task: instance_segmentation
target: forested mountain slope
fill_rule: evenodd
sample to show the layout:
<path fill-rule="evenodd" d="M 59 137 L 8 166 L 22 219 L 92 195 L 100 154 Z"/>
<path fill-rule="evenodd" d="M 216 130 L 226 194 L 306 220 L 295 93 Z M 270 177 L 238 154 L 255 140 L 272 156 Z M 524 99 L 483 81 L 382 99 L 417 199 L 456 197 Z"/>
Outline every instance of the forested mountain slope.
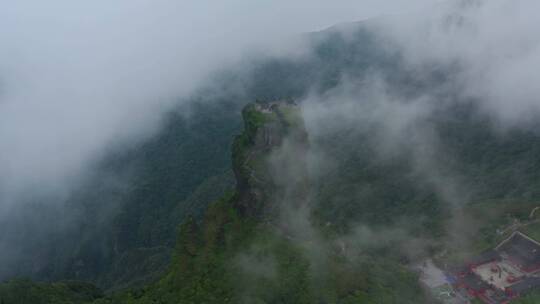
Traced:
<path fill-rule="evenodd" d="M 233 135 L 239 132 L 241 124 L 240 111 L 245 104 L 254 100 L 270 100 L 282 98 L 299 98 L 307 94 L 312 86 L 325 90 L 336 85 L 342 69 L 356 70 L 375 60 L 362 56 L 358 67 L 351 66 L 350 58 L 360 50 L 371 56 L 369 39 L 361 43 L 367 36 L 363 33 L 353 41 L 343 40 L 338 32 L 325 33 L 310 34 L 315 53 L 305 58 L 261 58 L 235 69 L 224 71 L 212 79 L 210 85 L 193 96 L 191 100 L 167 117 L 160 132 L 147 142 L 113 152 L 100 162 L 93 171 L 70 196 L 60 201 L 37 201 L 30 203 L 16 215 L 0 224 L 3 233 L 18 251 L 10 254 L 10 262 L 0 266 L 4 278 L 20 276 L 43 280 L 75 279 L 91 281 L 106 289 L 121 287 L 151 280 L 167 265 L 176 227 L 186 216 L 200 214 L 207 204 L 233 184 L 229 148 Z M 140 265 L 128 271 L 125 265 Z"/>
<path fill-rule="evenodd" d="M 476 100 L 459 95 L 460 85 L 452 82 L 455 67 L 427 66 L 412 71 L 407 68 L 399 51 L 390 49 L 362 24 L 354 24 L 344 33 L 337 29 L 311 34 L 312 52 L 303 58 L 266 58 L 216 76 L 217 83 L 194 100 L 190 115 L 172 113 L 161 132 L 148 142 L 114 154 L 104 160 L 93 177 L 67 201 L 70 212 L 84 219 L 67 225 L 75 228 L 40 232 L 38 222 L 56 220 L 55 208 L 36 212 L 35 206 L 0 226 L 5 231 L 23 231 L 12 236 L 31 239 L 15 259 L 10 274 L 44 280 L 74 279 L 93 282 L 106 290 L 130 288 L 100 299 L 97 303 L 317 303 L 421 303 L 425 301 L 414 276 L 405 266 L 416 258 L 440 252 L 450 244 L 467 244 L 483 225 L 459 216 L 473 208 L 502 210 L 499 219 L 513 215 L 511 206 L 526 206 L 519 213 L 529 210 L 540 198 L 540 135 L 533 128 L 502 128 L 493 117 L 479 108 Z M 283 123 L 268 128 L 266 116 L 244 110 L 245 129 L 230 151 L 233 137 L 242 130 L 241 110 L 246 103 L 258 100 L 264 104 L 275 99 L 293 99 L 299 101 L 303 112 L 303 128 L 309 139 L 306 169 L 299 168 L 293 176 L 309 175 L 308 180 L 295 181 L 295 189 L 306 187 L 310 189 L 286 194 L 302 198 L 306 194 L 310 203 L 291 215 L 298 223 L 280 217 L 280 205 L 266 204 L 279 194 L 282 202 L 285 196 L 279 179 L 274 179 L 264 163 L 254 161 L 245 173 L 245 151 L 264 151 L 265 145 L 255 139 L 262 125 L 276 142 L 263 135 L 270 149 L 282 144 Z M 374 103 L 377 96 L 358 87 L 378 81 L 388 84 L 385 92 L 396 99 L 382 107 Z M 71 303 L 63 285 L 40 285 L 37 292 L 59 294 L 60 303 Z M 0 286 L 6 300 L 21 292 L 19 281 Z M 421 100 L 427 91 L 431 96 L 428 111 L 416 113 L 413 100 Z M 109 176 L 128 182 L 115 187 Z M 20 222 L 28 226 L 20 230 Z"/>

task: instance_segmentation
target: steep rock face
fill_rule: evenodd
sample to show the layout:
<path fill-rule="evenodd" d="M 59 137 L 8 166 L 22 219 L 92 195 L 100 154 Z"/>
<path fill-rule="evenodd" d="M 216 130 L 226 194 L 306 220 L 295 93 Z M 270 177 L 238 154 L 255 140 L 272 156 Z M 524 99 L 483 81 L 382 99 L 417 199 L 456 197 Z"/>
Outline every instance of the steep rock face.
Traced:
<path fill-rule="evenodd" d="M 245 107 L 242 113 L 244 118 L 245 128 L 244 132 L 235 138 L 233 146 L 233 168 L 237 181 L 237 188 L 238 198 L 235 204 L 236 208 L 241 214 L 258 218 L 270 219 L 276 216 L 283 203 L 300 204 L 305 200 L 307 190 L 307 182 L 306 157 L 308 145 L 308 138 L 298 106 L 292 102 L 278 101 L 264 104 L 251 104 Z"/>

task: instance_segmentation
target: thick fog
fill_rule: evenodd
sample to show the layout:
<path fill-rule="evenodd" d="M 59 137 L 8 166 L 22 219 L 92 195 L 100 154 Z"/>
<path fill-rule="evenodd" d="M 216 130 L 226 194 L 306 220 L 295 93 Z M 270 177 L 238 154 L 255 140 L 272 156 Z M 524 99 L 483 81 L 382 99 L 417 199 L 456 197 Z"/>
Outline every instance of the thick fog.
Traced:
<path fill-rule="evenodd" d="M 310 55 L 299 33 L 321 30 L 337 23 L 373 19 L 361 25 L 374 35 L 381 49 L 395 58 L 399 72 L 370 70 L 358 76 L 344 74 L 336 87 L 322 94 L 315 90 L 302 103 L 307 128 L 311 138 L 355 130 L 375 130 L 369 136 L 380 161 L 390 160 L 399 155 L 407 158 L 419 183 L 426 183 L 454 211 L 447 231 L 451 237 L 474 233 L 460 211 L 472 191 L 463 174 L 450 168 L 451 158 L 440 144 L 438 134 L 431 129 L 434 113 L 453 103 L 472 102 L 500 130 L 537 126 L 540 113 L 540 41 L 538 15 L 540 3 L 533 0 L 413 0 L 386 1 L 368 0 L 323 1 L 319 0 L 278 1 L 190 1 L 155 0 L 81 1 L 56 0 L 46 2 L 22 0 L 0 3 L 0 220 L 17 211 L 19 205 L 28 200 L 64 196 L 87 174 L 93 164 L 112 151 L 152 137 L 161 127 L 162 118 L 200 87 L 206 85 L 214 71 L 241 66 L 255 53 L 287 57 Z M 398 219 L 395 226 L 377 230 L 361 223 L 340 241 L 360 247 L 373 246 L 382 240 L 408 240 L 401 250 L 417 256 L 428 241 L 408 235 L 406 219 Z M 283 220 L 296 238 L 312 241 L 313 264 L 317 264 L 326 251 L 309 219 L 310 209 L 302 205 L 298 210 L 283 208 Z M 336 160 L 323 149 L 313 145 L 307 162 L 314 179 L 324 176 Z M 421 86 L 405 89 L 388 74 L 403 74 Z M 0 249 L 5 252 L 25 240 L 13 241 L 0 235 Z M 273 277 L 273 260 L 266 265 L 249 270 Z M 253 265 L 250 255 L 239 257 L 239 264 Z M 298 176 L 294 166 L 287 166 L 288 173 L 279 176 Z M 441 74 L 445 76 L 435 80 L 429 77 Z M 284 155 L 298 155 L 285 149 Z"/>
<path fill-rule="evenodd" d="M 419 170 L 432 179 L 442 191 L 460 192 L 447 189 L 452 184 L 443 177 L 433 176 L 435 166 L 445 166 L 436 160 L 445 152 L 438 149 L 436 136 L 426 123 L 431 119 L 434 112 L 443 109 L 448 104 L 464 102 L 475 104 L 498 131 L 514 128 L 535 128 L 540 118 L 540 88 L 537 81 L 540 77 L 540 37 L 537 32 L 539 3 L 531 0 L 508 1 L 504 0 L 488 1 L 448 1 L 424 8 L 414 13 L 394 15 L 376 19 L 364 25 L 375 35 L 383 53 L 391 54 L 398 64 L 391 71 L 373 68 L 359 76 L 344 75 L 338 86 L 325 94 L 313 94 L 306 100 L 305 115 L 312 132 L 325 133 L 335 130 L 360 129 L 370 125 L 377 125 L 379 131 L 374 135 L 382 157 L 392 157 L 396 154 L 403 154 L 402 146 L 406 144 L 413 150 L 412 156 Z M 408 86 L 392 78 L 393 74 L 398 74 L 409 82 Z M 463 196 L 452 200 L 453 195 L 446 193 L 447 201 L 463 200 Z"/>
<path fill-rule="evenodd" d="M 309 133 L 314 137 L 370 129 L 369 140 L 377 152 L 377 158 L 371 161 L 390 161 L 398 157 L 405 157 L 412 167 L 410 174 L 416 177 L 418 184 L 427 184 L 453 212 L 446 231 L 454 244 L 458 243 L 460 248 L 466 250 L 467 243 L 475 233 L 472 221 L 461 211 L 476 190 L 468 181 L 471 177 L 455 168 L 456 159 L 440 144 L 443 140 L 434 128 L 434 123 L 446 109 L 450 109 L 461 103 L 469 105 L 489 122 L 488 126 L 502 138 L 512 130 L 536 131 L 540 117 L 540 87 L 537 82 L 540 77 L 540 41 L 538 15 L 540 7 L 538 1 L 526 0 L 513 1 L 496 0 L 492 1 L 449 1 L 425 8 L 414 13 L 388 16 L 374 20 L 364 25 L 377 37 L 377 43 L 399 63 L 389 71 L 372 69 L 360 76 L 345 74 L 337 87 L 323 94 L 314 93 L 304 101 L 304 114 Z M 332 156 L 324 155 L 318 163 L 332 163 Z M 408 81 L 406 86 L 396 78 Z"/>
<path fill-rule="evenodd" d="M 162 0 L 78 1 L 56 0 L 47 2 L 23 0 L 19 1 L 3 1 L 0 5 L 0 184 L 0 207 L 10 206 L 22 194 L 59 194 L 69 190 L 69 185 L 83 175 L 90 165 L 108 152 L 126 143 L 145 139 L 158 129 L 162 115 L 202 84 L 211 72 L 239 61 L 250 50 L 285 53 L 298 51 L 301 45 L 291 38 L 302 32 L 322 29 L 339 22 L 360 20 L 383 14 L 411 10 L 431 1 L 336 1 L 252 1 L 242 0 L 220 1 L 176 1 Z"/>
<path fill-rule="evenodd" d="M 413 217 L 396 213 L 387 225 L 371 226 L 361 221 L 352 223 L 351 228 L 336 241 L 322 238 L 318 225 L 312 223 L 312 206 L 318 203 L 315 196 L 306 195 L 304 204 L 286 196 L 281 203 L 283 234 L 306 249 L 310 264 L 311 277 L 322 280 L 329 274 L 329 253 L 337 251 L 349 260 L 356 261 L 366 249 L 388 246 L 412 262 L 423 259 L 440 243 L 464 253 L 476 246 L 483 219 L 474 218 L 465 211 L 479 184 L 486 183 L 489 177 L 460 171 L 458 156 L 448 149 L 448 139 L 442 136 L 436 125 L 449 118 L 463 123 L 453 110 L 466 108 L 477 119 L 490 123 L 477 125 L 495 134 L 502 146 L 492 145 L 496 155 L 503 153 L 506 131 L 537 131 L 540 114 L 540 65 L 539 4 L 535 0 L 495 1 L 448 1 L 413 13 L 384 17 L 359 25 L 375 35 L 382 59 L 388 53 L 395 64 L 390 67 L 369 63 L 365 71 L 343 72 L 337 86 L 322 93 L 316 90 L 301 102 L 307 130 L 311 141 L 309 151 L 305 153 L 285 142 L 274 154 L 272 166 L 278 172 L 274 178 L 292 194 L 298 186 L 297 178 L 304 176 L 302 165 L 308 165 L 310 181 L 322 180 L 321 186 L 337 176 L 351 174 L 347 167 L 339 172 L 332 167 L 344 157 L 338 149 L 347 149 L 346 141 L 359 151 L 372 149 L 373 154 L 358 152 L 360 158 L 372 157 L 364 162 L 356 160 L 357 167 L 350 170 L 363 170 L 370 179 L 334 194 L 349 204 L 366 205 L 380 211 L 376 197 L 361 194 L 364 187 L 369 192 L 373 184 L 383 183 L 367 167 L 372 166 L 386 172 L 385 178 L 392 179 L 386 165 L 396 161 L 408 164 L 400 181 L 413 177 L 415 185 L 426 185 L 437 197 L 429 199 L 431 204 L 444 203 L 444 235 L 437 238 L 420 237 L 416 225 L 424 220 L 420 214 Z M 277 267 L 271 257 L 257 260 L 254 255 L 242 253 L 237 261 L 248 275 L 274 279 Z M 454 145 L 471 145 L 463 149 L 470 153 L 475 149 L 465 136 L 453 133 L 458 139 Z M 501 165 L 513 167 L 517 171 L 530 169 L 518 165 L 520 156 L 515 154 L 515 163 Z M 359 44 L 354 35 L 348 31 L 341 36 Z M 388 192 L 406 188 L 401 185 L 389 184 Z M 342 224 L 339 219 L 330 218 L 327 227 L 333 223 Z M 391 212 L 403 206 L 393 205 L 385 210 Z M 248 299 L 252 287 L 247 284 L 245 288 Z M 326 208 L 335 209 L 340 207 L 327 203 Z M 337 144 L 338 148 L 329 147 L 328 142 Z M 464 128 L 457 132 L 475 132 Z M 525 183 L 525 188 L 537 186 Z M 332 136 L 340 140 L 328 141 Z M 354 157 L 353 151 L 345 157 Z"/>
<path fill-rule="evenodd" d="M 540 8 L 540 2 L 529 0 L 508 1 L 503 0 L 484 1 L 450 1 L 440 5 L 433 9 L 423 11 L 421 19 L 415 14 L 408 14 L 380 20 L 377 32 L 389 40 L 388 47 L 400 50 L 407 65 L 411 70 L 428 67 L 452 68 L 456 73 L 454 80 L 463 90 L 462 95 L 477 99 L 488 112 L 506 124 L 517 125 L 538 118 L 540 89 L 537 83 L 540 73 L 540 37 L 537 31 L 539 25 L 537 12 Z"/>

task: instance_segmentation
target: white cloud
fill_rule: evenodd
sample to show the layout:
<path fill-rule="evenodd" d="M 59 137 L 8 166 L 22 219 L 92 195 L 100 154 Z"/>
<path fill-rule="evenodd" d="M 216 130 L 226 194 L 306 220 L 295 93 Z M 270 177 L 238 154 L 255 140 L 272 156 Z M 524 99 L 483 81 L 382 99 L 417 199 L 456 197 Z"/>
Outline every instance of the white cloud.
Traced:
<path fill-rule="evenodd" d="M 387 38 L 391 47 L 402 50 L 407 63 L 412 66 L 442 66 L 456 68 L 458 72 L 456 80 L 464 87 L 464 95 L 481 100 L 481 106 L 504 124 L 517 125 L 537 119 L 540 112 L 540 87 L 536 84 L 540 76 L 540 36 L 537 29 L 540 25 L 538 21 L 539 2 L 532 0 L 519 0 L 515 1 L 501 0 L 479 1 L 450 1 L 420 13 L 385 19 L 378 24 L 379 33 Z"/>
<path fill-rule="evenodd" d="M 85 1 L 54 0 L 47 1 L 18 0 L 0 2 L 0 181 L 1 201 L 6 201 L 7 197 L 31 189 L 43 188 L 62 189 L 67 183 L 83 173 L 91 162 L 98 158 L 114 144 L 120 145 L 127 140 L 140 139 L 150 135 L 158 126 L 162 114 L 172 107 L 178 98 L 184 96 L 198 86 L 212 70 L 233 62 L 242 56 L 244 50 L 255 45 L 274 45 L 284 36 L 321 28 L 340 22 L 368 18 L 378 14 L 410 9 L 428 1 L 351 1 L 255 1 L 241 0 L 219 1 L 126 0 L 107 1 L 103 0 Z"/>

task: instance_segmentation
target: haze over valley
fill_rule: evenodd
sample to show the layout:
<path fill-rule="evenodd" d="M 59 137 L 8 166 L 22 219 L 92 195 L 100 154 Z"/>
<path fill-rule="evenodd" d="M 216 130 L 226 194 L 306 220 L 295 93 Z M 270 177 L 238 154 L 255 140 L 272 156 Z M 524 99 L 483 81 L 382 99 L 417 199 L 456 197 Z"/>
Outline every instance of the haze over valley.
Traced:
<path fill-rule="evenodd" d="M 538 210 L 540 198 L 540 85 L 539 4 L 532 0 L 296 1 L 183 1 L 156 0 L 78 2 L 57 0 L 41 3 L 24 0 L 0 5 L 0 225 L 0 303 L 79 303 L 83 304 L 136 303 L 540 303 L 540 226 Z"/>

